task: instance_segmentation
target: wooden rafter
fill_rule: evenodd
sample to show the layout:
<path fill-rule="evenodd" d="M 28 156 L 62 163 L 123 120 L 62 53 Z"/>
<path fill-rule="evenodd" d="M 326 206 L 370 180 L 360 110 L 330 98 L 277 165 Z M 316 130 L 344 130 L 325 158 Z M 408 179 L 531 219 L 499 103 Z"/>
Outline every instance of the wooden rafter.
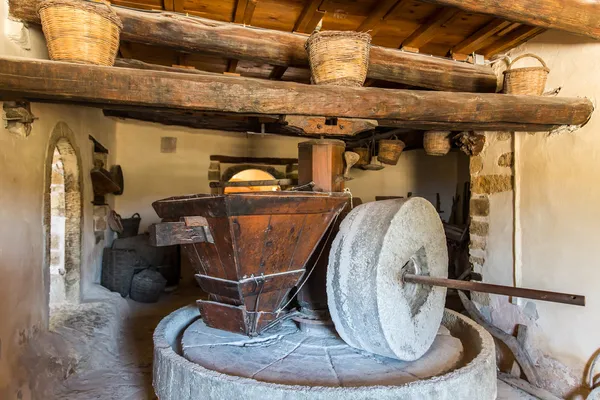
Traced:
<path fill-rule="evenodd" d="M 387 15 L 393 10 L 395 6 L 399 1 L 397 0 L 385 0 L 376 2 L 376 5 L 365 20 L 361 24 L 357 29 L 358 32 L 369 32 L 372 36 L 376 35 L 381 25 L 384 21 Z"/>
<path fill-rule="evenodd" d="M 287 67 L 279 66 L 275 66 L 271 72 L 269 76 L 269 79 L 274 80 L 281 80 L 281 79 L 286 71 L 287 69 Z"/>
<path fill-rule="evenodd" d="M 233 20 L 234 23 L 242 23 L 246 25 L 250 25 L 258 0 L 238 0 L 236 4 Z M 226 72 L 231 73 L 235 73 L 238 65 L 238 60 L 234 59 L 229 59 L 226 69 Z"/>
<path fill-rule="evenodd" d="M 173 10 L 177 12 L 183 13 L 185 12 L 184 5 L 184 0 L 173 0 Z"/>
<path fill-rule="evenodd" d="M 487 39 L 501 31 L 510 25 L 511 25 L 511 22 L 498 19 L 494 19 L 461 42 L 452 48 L 451 52 L 454 54 L 460 54 L 467 55 L 479 50 Z"/>
<path fill-rule="evenodd" d="M 435 36 L 452 18 L 456 16 L 459 10 L 454 8 L 443 8 L 434 13 L 427 21 L 418 28 L 405 40 L 401 43 L 401 48 L 408 50 L 417 51 L 424 45 L 431 41 Z"/>
<path fill-rule="evenodd" d="M 469 130 L 476 126 L 491 126 L 501 131 L 520 126 L 529 131 L 545 130 L 554 125 L 579 125 L 587 122 L 593 110 L 592 102 L 583 98 L 574 98 L 460 93 L 310 85 L 235 77 L 177 73 L 85 65 L 8 57 L 2 57 L 0 61 L 0 101 L 22 97 L 31 101 L 48 100 L 56 102 L 72 102 L 90 105 L 124 105 L 145 108 L 157 108 L 273 116 L 280 115 L 304 115 L 330 117 L 388 120 L 408 128 L 429 124 L 445 130 Z"/>
<path fill-rule="evenodd" d="M 323 0 L 308 0 L 299 17 L 294 27 L 293 31 L 303 33 L 309 33 L 313 31 L 323 17 L 325 12 L 318 9 Z"/>
<path fill-rule="evenodd" d="M 234 14 L 233 18 L 233 22 L 236 23 L 243 23 L 244 21 L 244 16 L 246 8 L 247 2 L 247 0 L 237 0 Z"/>
<path fill-rule="evenodd" d="M 532 38 L 545 31 L 546 29 L 538 27 L 526 26 L 522 26 L 507 34 L 500 39 L 480 51 L 487 57 L 489 57 L 514 47 Z"/>
<path fill-rule="evenodd" d="M 174 0 L 163 0 L 163 8 L 168 11 L 174 11 Z"/>
<path fill-rule="evenodd" d="M 469 12 L 486 14 L 529 25 L 562 30 L 595 38 L 600 40 L 600 2 L 587 0 L 512 0 L 508 1 L 488 0 L 426 0 L 427 2 L 443 6 L 456 7 Z"/>

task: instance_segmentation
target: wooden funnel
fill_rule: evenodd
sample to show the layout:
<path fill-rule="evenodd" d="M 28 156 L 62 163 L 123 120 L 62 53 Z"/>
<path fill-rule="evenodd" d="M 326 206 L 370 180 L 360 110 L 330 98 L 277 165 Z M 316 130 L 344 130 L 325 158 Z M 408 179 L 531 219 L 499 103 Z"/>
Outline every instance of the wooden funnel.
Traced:
<path fill-rule="evenodd" d="M 327 229 L 347 203 L 347 195 L 339 193 L 295 192 L 258 192 L 220 195 L 195 195 L 169 198 L 153 203 L 154 210 L 165 222 L 151 226 L 151 239 L 158 245 L 182 244 L 182 254 L 188 257 L 196 272 L 196 278 L 201 288 L 210 295 L 208 300 L 198 300 L 198 305 L 205 323 L 211 327 L 256 336 L 268 324 L 285 314 L 277 311 L 284 305 L 292 288 L 298 284 L 305 272 L 305 266 Z"/>

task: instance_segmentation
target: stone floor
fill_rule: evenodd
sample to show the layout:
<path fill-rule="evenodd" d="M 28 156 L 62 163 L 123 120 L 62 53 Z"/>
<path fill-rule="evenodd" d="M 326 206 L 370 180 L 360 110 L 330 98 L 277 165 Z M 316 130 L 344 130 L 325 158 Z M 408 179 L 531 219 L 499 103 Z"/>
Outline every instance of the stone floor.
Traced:
<path fill-rule="evenodd" d="M 152 362 L 153 352 L 152 335 L 155 327 L 164 316 L 177 309 L 194 301 L 198 291 L 191 288 L 186 290 L 182 289 L 163 295 L 158 304 L 144 304 L 122 299 L 118 296 L 110 296 L 107 301 L 86 304 L 76 310 L 63 310 L 53 322 L 54 335 L 59 335 L 63 341 L 68 342 L 69 350 L 64 351 L 64 343 L 56 346 L 54 360 L 53 368 L 58 368 L 58 374 L 68 377 L 58 385 L 53 385 L 51 393 L 39 398 L 69 400 L 156 400 L 152 387 Z M 534 398 L 500 381 L 498 381 L 498 400 L 532 399 Z M 38 368 L 47 372 L 48 368 L 43 362 Z M 48 352 L 48 342 L 41 346 Z"/>

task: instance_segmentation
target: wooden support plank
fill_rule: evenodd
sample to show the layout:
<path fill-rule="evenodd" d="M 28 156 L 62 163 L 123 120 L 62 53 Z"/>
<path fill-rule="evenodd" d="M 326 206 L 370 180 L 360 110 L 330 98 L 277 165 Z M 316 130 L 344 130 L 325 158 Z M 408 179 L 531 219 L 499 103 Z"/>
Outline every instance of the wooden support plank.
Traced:
<path fill-rule="evenodd" d="M 258 0 L 247 0 L 246 6 L 244 12 L 243 23 L 246 25 L 250 25 L 252 20 L 255 9 L 258 2 Z"/>
<path fill-rule="evenodd" d="M 301 130 L 304 134 L 319 135 L 346 136 L 353 136 L 365 131 L 372 130 L 378 126 L 378 122 L 374 120 L 343 118 L 329 118 L 309 116 L 288 115 L 283 120 L 290 126 Z"/>
<path fill-rule="evenodd" d="M 170 47 L 174 49 L 190 53 L 199 52 L 241 60 L 247 60 L 266 64 L 296 67 L 308 67 L 308 59 L 304 46 L 307 36 L 293 33 L 244 26 L 195 17 L 187 17 L 176 14 L 160 12 L 144 12 L 130 9 L 114 7 L 125 26 L 120 38 L 125 41 Z M 410 54 L 394 49 L 372 46 L 370 53 L 369 78 L 395 82 L 412 86 L 438 90 L 469 92 L 495 92 L 497 88 L 497 77 L 490 67 L 475 65 L 429 56 Z M 38 0 L 24 0 L 30 7 L 21 7 L 14 16 L 29 22 L 39 23 L 39 17 L 35 9 Z"/>
<path fill-rule="evenodd" d="M 404 48 L 419 49 L 424 45 L 431 41 L 444 25 L 454 17 L 460 10 L 453 8 L 444 8 L 439 10 L 423 24 L 418 28 L 406 39 L 402 42 L 401 47 Z"/>
<path fill-rule="evenodd" d="M 287 69 L 287 67 L 283 66 L 274 66 L 269 76 L 269 79 L 274 80 L 281 80 Z"/>
<path fill-rule="evenodd" d="M 487 57 L 489 57 L 514 47 L 532 38 L 545 31 L 544 28 L 529 26 L 521 26 L 502 37 L 490 45 L 480 51 Z"/>
<path fill-rule="evenodd" d="M 163 0 L 163 8 L 168 11 L 174 11 L 174 0 Z"/>
<path fill-rule="evenodd" d="M 374 8 L 367 17 L 355 31 L 362 32 L 369 32 L 372 36 L 376 35 L 378 31 L 385 19 L 396 7 L 398 0 L 385 0 L 377 2 Z M 399 1 L 403 2 L 404 0 Z"/>
<path fill-rule="evenodd" d="M 293 32 L 303 32 L 310 33 L 315 28 L 309 29 L 309 24 L 314 18 L 315 14 L 322 16 L 325 13 L 319 10 L 318 9 L 323 0 L 308 0 L 299 17 L 294 27 Z"/>
<path fill-rule="evenodd" d="M 575 98 L 459 93 L 309 85 L 294 83 L 225 76 L 212 76 L 85 65 L 9 57 L 0 57 L 0 84 L 1 100 L 17 96 L 32 100 L 44 99 L 61 102 L 74 102 L 103 105 L 107 104 L 230 113 L 275 115 L 279 114 L 391 120 L 404 124 L 407 128 L 423 122 L 438 124 L 450 130 L 463 130 L 470 124 L 508 126 L 512 124 L 528 125 L 530 131 L 537 131 L 540 125 L 579 125 L 587 122 L 593 110 L 592 102 L 583 98 Z"/>
<path fill-rule="evenodd" d="M 247 0 L 237 0 L 233 20 L 234 23 L 243 23 L 244 19 L 244 16 L 247 4 Z"/>
<path fill-rule="evenodd" d="M 183 222 L 163 222 L 161 223 L 153 224 L 149 226 L 149 241 L 152 246 L 159 247 L 185 244 L 189 244 L 206 242 L 215 243 L 207 226 L 188 226 Z"/>
<path fill-rule="evenodd" d="M 509 26 L 511 22 L 499 19 L 495 19 L 490 22 L 458 44 L 452 48 L 451 52 L 455 54 L 463 54 L 467 55 L 477 51 L 487 39 Z"/>
<path fill-rule="evenodd" d="M 426 2 L 444 6 L 456 7 L 469 12 L 491 15 L 505 19 L 548 29 L 557 29 L 591 37 L 600 40 L 600 2 L 585 0 L 515 0 L 509 1 L 487 0 L 425 0 Z"/>
<path fill-rule="evenodd" d="M 184 5 L 184 0 L 173 0 L 173 7 L 174 11 L 178 12 L 183 13 L 185 12 Z"/>

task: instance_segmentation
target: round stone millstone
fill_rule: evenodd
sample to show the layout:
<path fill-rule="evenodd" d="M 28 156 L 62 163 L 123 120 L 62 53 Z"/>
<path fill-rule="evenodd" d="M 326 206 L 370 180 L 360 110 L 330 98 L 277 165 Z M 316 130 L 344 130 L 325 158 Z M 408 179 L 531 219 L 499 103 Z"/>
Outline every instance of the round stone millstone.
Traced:
<path fill-rule="evenodd" d="M 408 273 L 438 277 L 447 277 L 448 259 L 445 234 L 441 220 L 433 205 L 423 198 L 414 198 L 370 202 L 354 208 L 343 221 L 331 248 L 327 277 L 327 292 L 329 309 L 337 331 L 344 341 L 353 347 L 384 356 L 411 362 L 421 357 L 433 343 L 443 316 L 446 288 L 402 282 L 402 273 Z"/>

